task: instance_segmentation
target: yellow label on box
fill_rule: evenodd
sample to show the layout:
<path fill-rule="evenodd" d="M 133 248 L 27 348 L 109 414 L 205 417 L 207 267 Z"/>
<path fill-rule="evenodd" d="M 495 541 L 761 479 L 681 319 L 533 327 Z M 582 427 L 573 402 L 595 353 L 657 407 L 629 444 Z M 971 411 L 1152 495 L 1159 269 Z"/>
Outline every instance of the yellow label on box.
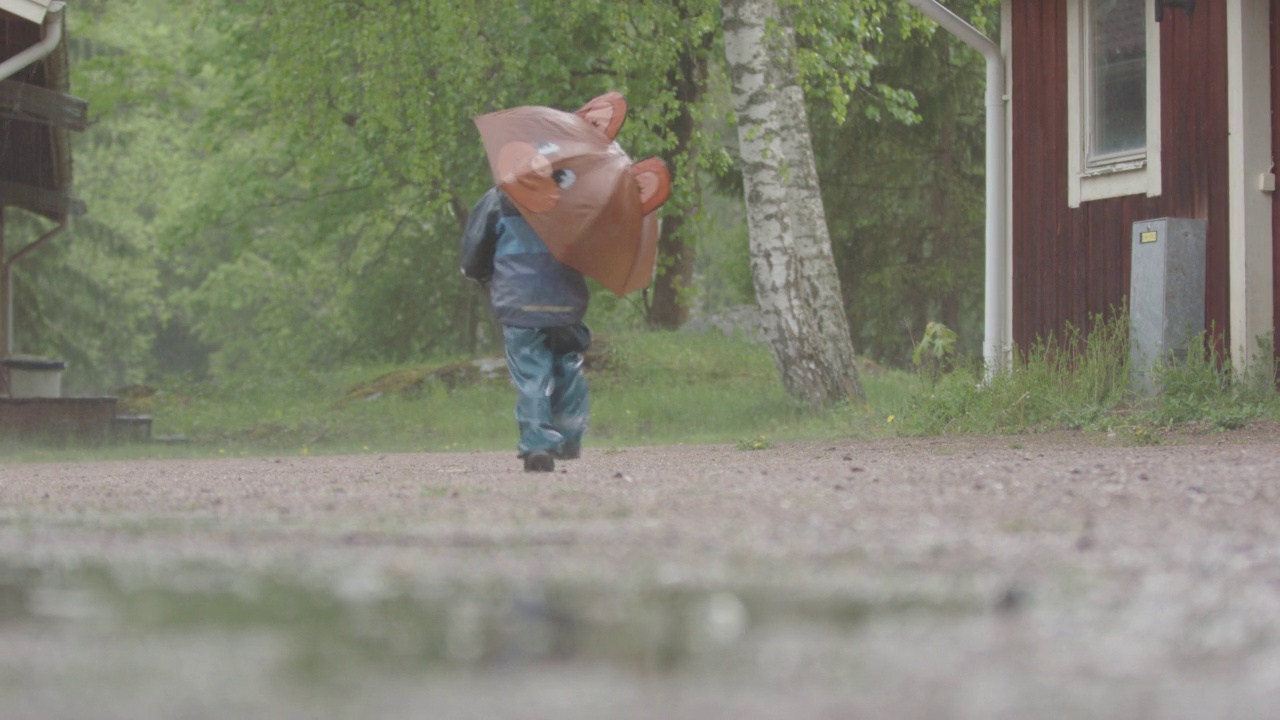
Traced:
<path fill-rule="evenodd" d="M 1158 231 L 1145 231 L 1140 234 L 1140 243 L 1145 244 L 1157 242 L 1158 236 Z"/>

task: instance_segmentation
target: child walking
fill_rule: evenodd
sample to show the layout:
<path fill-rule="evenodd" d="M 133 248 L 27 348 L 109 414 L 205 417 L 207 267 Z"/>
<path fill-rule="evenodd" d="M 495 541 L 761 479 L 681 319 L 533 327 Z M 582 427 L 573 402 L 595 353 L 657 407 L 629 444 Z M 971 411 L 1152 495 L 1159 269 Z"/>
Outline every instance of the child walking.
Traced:
<path fill-rule="evenodd" d="M 508 369 L 517 391 L 516 416 L 519 427 L 518 456 L 523 459 L 525 472 L 548 472 L 554 470 L 556 458 L 574 459 L 580 456 L 582 439 L 589 422 L 589 394 L 582 364 L 591 340 L 590 331 L 582 321 L 588 307 L 589 293 L 582 273 L 557 261 L 503 190 L 494 186 L 483 195 L 469 216 L 462 243 L 462 273 L 488 287 L 496 318 L 501 325 Z"/>
<path fill-rule="evenodd" d="M 477 118 L 483 137 L 486 117 L 520 115 L 526 124 L 485 143 L 499 185 L 487 190 L 470 214 L 462 243 L 462 273 L 487 286 L 496 318 L 502 326 L 507 365 L 517 392 L 516 417 L 520 431 L 517 450 L 527 472 L 552 472 L 556 459 L 579 458 L 589 418 L 589 394 L 582 366 L 592 335 L 583 321 L 590 297 L 583 273 L 553 256 L 539 231 L 564 244 L 557 232 L 578 231 L 574 241 L 593 240 L 590 251 L 579 250 L 571 262 L 620 295 L 649 283 L 657 244 L 657 217 L 649 217 L 670 195 L 670 178 L 665 163 L 654 157 L 620 169 L 617 159 L 630 160 L 613 141 L 627 114 L 625 98 L 612 91 L 590 101 L 573 115 L 547 108 L 529 108 Z M 535 230 L 516 202 L 530 212 L 541 230 Z M 576 162 L 583 148 L 594 151 L 587 162 Z"/>

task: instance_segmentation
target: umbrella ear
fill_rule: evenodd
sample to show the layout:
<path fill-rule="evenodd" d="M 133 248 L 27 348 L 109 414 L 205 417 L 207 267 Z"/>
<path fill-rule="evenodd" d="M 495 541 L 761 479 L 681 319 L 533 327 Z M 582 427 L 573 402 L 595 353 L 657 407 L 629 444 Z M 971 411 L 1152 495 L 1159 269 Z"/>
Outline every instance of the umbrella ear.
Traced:
<path fill-rule="evenodd" d="M 639 188 L 641 200 L 641 211 L 643 215 L 653 212 L 669 198 L 671 189 L 670 175 L 666 165 L 659 157 L 650 157 L 633 165 L 631 169 Z"/>
<path fill-rule="evenodd" d="M 602 132 L 611 140 L 615 139 L 625 120 L 627 105 L 625 98 L 615 90 L 594 98 L 574 113 Z"/>

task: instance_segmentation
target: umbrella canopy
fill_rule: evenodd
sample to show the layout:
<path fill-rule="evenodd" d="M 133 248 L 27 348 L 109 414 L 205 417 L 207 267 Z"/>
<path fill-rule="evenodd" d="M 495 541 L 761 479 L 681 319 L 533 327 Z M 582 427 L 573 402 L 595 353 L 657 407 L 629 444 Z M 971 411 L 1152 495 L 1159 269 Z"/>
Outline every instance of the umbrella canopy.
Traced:
<path fill-rule="evenodd" d="M 670 177 L 664 162 L 653 157 L 636 164 L 613 139 L 625 113 L 625 101 L 615 92 L 593 100 L 575 114 L 543 106 L 524 106 L 475 117 L 495 181 L 511 197 L 523 215 L 557 259 L 591 277 L 619 296 L 649 285 L 656 260 L 658 221 L 654 212 L 670 194 Z"/>

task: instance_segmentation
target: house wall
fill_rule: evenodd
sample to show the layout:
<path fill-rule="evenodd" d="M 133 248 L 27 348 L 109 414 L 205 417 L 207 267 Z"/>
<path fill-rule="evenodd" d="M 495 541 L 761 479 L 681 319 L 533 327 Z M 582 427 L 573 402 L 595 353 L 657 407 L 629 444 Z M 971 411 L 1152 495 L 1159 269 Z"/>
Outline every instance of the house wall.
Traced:
<path fill-rule="evenodd" d="M 1091 317 L 1121 306 L 1129 292 L 1131 225 L 1134 221 L 1167 216 L 1203 219 L 1207 221 L 1206 320 L 1225 336 L 1228 325 L 1226 14 L 1222 3 L 1198 3 L 1193 16 L 1167 10 L 1160 26 L 1161 73 L 1162 193 L 1158 198 L 1139 195 L 1085 202 L 1073 209 L 1068 205 L 1066 0 L 1011 3 L 1010 25 L 1013 62 L 1010 76 L 1012 164 L 1012 329 L 1014 342 L 1023 348 L 1040 338 L 1060 336 L 1068 323 L 1077 328 L 1091 328 Z"/>
<path fill-rule="evenodd" d="M 0 123 L 0 179 L 46 190 L 59 190 L 66 180 L 60 177 L 53 150 L 55 146 L 54 129 L 47 124 L 22 120 L 8 120 Z M 0 10 L 0 61 L 7 60 L 41 41 L 43 37 L 41 26 Z M 46 70 L 47 60 L 27 66 L 6 80 L 10 82 L 22 82 L 43 87 L 50 86 Z M 0 196 L 0 206 L 13 204 L 13 198 Z"/>
<path fill-rule="evenodd" d="M 0 9 L 0 61 L 9 59 L 38 42 L 42 39 L 42 26 L 23 19 Z M 20 72 L 17 78 L 29 82 L 34 82 L 33 78 L 26 74 Z M 39 69 L 30 69 L 28 73 L 38 73 Z"/>

